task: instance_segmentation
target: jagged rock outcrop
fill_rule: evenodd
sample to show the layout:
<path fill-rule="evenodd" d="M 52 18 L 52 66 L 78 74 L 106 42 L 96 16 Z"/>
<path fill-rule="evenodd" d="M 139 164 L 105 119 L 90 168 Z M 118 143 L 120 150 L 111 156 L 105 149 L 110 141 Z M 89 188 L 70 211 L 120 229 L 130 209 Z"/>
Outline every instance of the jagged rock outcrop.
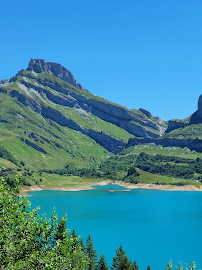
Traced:
<path fill-rule="evenodd" d="M 151 118 L 152 114 L 148 111 L 142 108 L 140 108 L 139 111 L 140 111 L 146 115 L 147 117 Z"/>
<path fill-rule="evenodd" d="M 84 133 L 84 130 L 76 123 L 72 120 L 65 116 L 60 112 L 50 107 L 41 107 L 41 115 L 46 118 L 48 118 L 54 121 L 60 125 L 62 126 L 66 126 L 73 130 L 78 131 L 82 133 Z"/>
<path fill-rule="evenodd" d="M 167 133 L 168 133 L 172 131 L 173 130 L 180 128 L 182 128 L 188 125 L 186 122 L 184 122 L 176 120 L 169 120 L 168 123 L 168 127 L 166 131 L 164 132 Z"/>
<path fill-rule="evenodd" d="M 32 98 L 25 96 L 27 95 L 22 94 L 15 90 L 12 90 L 10 93 L 10 94 L 12 97 L 16 97 L 18 100 L 20 102 L 27 107 L 31 108 L 32 109 L 38 113 L 41 113 L 41 108 L 39 104 L 34 100 Z"/>
<path fill-rule="evenodd" d="M 37 73 L 45 72 L 53 75 L 61 79 L 82 90 L 87 91 L 87 90 L 83 88 L 81 84 L 77 83 L 71 72 L 61 65 L 57 63 L 50 62 L 46 62 L 42 59 L 31 59 L 28 66 L 27 70 L 33 71 Z"/>
<path fill-rule="evenodd" d="M 91 129 L 87 131 L 87 134 L 92 138 L 98 143 L 106 149 L 111 152 L 115 154 L 118 154 L 122 149 L 125 144 L 123 142 L 109 136 L 103 133 L 94 131 L 94 130 Z"/>
<path fill-rule="evenodd" d="M 198 110 L 192 115 L 190 120 L 190 124 L 197 124 L 202 123 L 202 94 L 199 98 L 198 103 Z"/>
<path fill-rule="evenodd" d="M 26 143 L 26 144 L 30 146 L 36 150 L 44 154 L 49 154 L 41 147 L 40 147 L 34 143 L 30 141 L 27 139 L 21 138 L 21 141 Z"/>
<path fill-rule="evenodd" d="M 168 133 L 174 130 L 179 128 L 183 128 L 189 125 L 202 123 L 202 94 L 199 98 L 198 103 L 198 110 L 189 117 L 185 119 L 181 120 L 169 120 L 168 123 L 168 127 L 165 133 Z"/>
<path fill-rule="evenodd" d="M 44 88 L 42 88 L 36 85 L 34 85 L 23 80 L 20 80 L 19 83 L 23 84 L 25 86 L 29 89 L 30 88 L 35 90 L 40 93 L 44 93 L 50 101 L 51 101 L 57 104 L 64 106 L 72 107 L 75 106 L 76 102 L 77 101 L 71 98 L 65 97 L 61 95 L 56 95 Z"/>

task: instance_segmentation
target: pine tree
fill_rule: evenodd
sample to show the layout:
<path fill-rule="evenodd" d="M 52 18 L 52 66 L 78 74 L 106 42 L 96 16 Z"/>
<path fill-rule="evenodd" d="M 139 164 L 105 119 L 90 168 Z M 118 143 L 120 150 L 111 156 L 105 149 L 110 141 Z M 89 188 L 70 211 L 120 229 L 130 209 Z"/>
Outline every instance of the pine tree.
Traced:
<path fill-rule="evenodd" d="M 147 270 L 151 270 L 150 265 L 149 267 L 148 265 Z"/>
<path fill-rule="evenodd" d="M 135 260 L 134 261 L 132 267 L 133 270 L 139 270 L 139 268 Z"/>
<path fill-rule="evenodd" d="M 82 238 L 80 238 L 79 243 L 80 246 L 82 251 L 86 250 L 85 249 L 85 245 L 84 242 Z"/>
<path fill-rule="evenodd" d="M 105 259 L 105 257 L 103 253 L 100 257 L 96 270 L 108 270 L 109 268 Z"/>
<path fill-rule="evenodd" d="M 128 258 L 125 251 L 123 250 L 122 245 L 121 245 L 119 249 L 116 251 L 116 255 L 113 259 L 112 265 L 111 269 L 118 270 L 132 270 L 132 263 Z"/>
<path fill-rule="evenodd" d="M 172 270 L 173 269 L 172 260 L 171 260 L 167 266 L 166 270 Z"/>
<path fill-rule="evenodd" d="M 93 244 L 93 240 L 91 239 L 90 235 L 89 235 L 86 242 L 86 253 L 89 259 L 89 263 L 88 270 L 92 270 L 96 269 L 97 261 L 97 257 L 98 257 L 95 249 Z"/>
<path fill-rule="evenodd" d="M 74 228 L 70 237 L 72 242 L 71 243 L 71 250 L 72 252 L 77 249 L 80 244 L 80 242 L 77 235 L 76 234 Z"/>
<path fill-rule="evenodd" d="M 56 232 L 54 238 L 55 241 L 60 240 L 62 241 L 63 240 L 67 237 L 66 222 L 66 217 L 61 219 L 60 220 L 56 229 Z"/>

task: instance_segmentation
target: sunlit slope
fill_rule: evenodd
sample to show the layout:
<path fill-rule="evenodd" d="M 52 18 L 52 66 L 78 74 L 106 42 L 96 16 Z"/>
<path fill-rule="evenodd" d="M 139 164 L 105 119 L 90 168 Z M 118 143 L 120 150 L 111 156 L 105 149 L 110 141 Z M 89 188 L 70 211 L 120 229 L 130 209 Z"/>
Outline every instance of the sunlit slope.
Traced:
<path fill-rule="evenodd" d="M 25 161 L 29 167 L 46 168 L 54 168 L 63 167 L 67 164 L 78 167 L 84 167 L 94 165 L 105 159 L 110 155 L 119 153 L 124 147 L 130 138 L 135 137 L 157 138 L 166 127 L 166 123 L 158 118 L 147 114 L 146 110 L 129 110 L 124 107 L 110 102 L 102 98 L 95 96 L 78 84 L 71 73 L 59 64 L 51 63 L 47 63 L 42 60 L 39 59 L 35 60 L 31 60 L 28 69 L 30 70 L 22 70 L 15 76 L 10 79 L 1 81 L 0 84 L 0 143 L 15 156 L 17 160 Z"/>

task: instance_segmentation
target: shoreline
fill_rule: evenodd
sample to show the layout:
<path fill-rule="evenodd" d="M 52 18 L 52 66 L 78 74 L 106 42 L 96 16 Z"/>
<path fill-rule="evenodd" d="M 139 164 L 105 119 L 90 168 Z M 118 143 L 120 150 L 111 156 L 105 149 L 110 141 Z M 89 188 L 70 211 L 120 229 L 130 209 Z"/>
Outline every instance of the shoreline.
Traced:
<path fill-rule="evenodd" d="M 202 190 L 202 184 L 198 189 L 196 186 L 192 185 L 179 186 L 171 185 L 158 185 L 150 183 L 141 183 L 135 184 L 129 183 L 125 183 L 118 181 L 107 180 L 103 180 L 103 181 L 95 183 L 94 184 L 90 183 L 86 185 L 78 187 L 79 188 L 61 187 L 46 187 L 42 185 L 38 186 L 32 186 L 29 188 L 22 188 L 22 192 L 21 196 L 25 197 L 23 196 L 31 197 L 31 195 L 27 193 L 29 192 L 33 192 L 46 190 L 65 191 L 78 191 L 91 190 L 95 188 L 92 186 L 118 185 L 127 189 L 148 189 L 152 190 L 173 191 L 196 191 L 201 192 Z"/>
<path fill-rule="evenodd" d="M 104 181 L 97 184 L 95 185 L 104 185 L 113 184 L 121 186 L 127 189 L 147 189 L 156 190 L 173 191 L 202 191 L 202 184 L 198 189 L 196 186 L 192 185 L 179 186 L 173 185 L 158 185 L 150 183 L 138 183 L 138 184 L 119 182 L 121 181 L 113 181 L 115 182 L 109 181 Z"/>

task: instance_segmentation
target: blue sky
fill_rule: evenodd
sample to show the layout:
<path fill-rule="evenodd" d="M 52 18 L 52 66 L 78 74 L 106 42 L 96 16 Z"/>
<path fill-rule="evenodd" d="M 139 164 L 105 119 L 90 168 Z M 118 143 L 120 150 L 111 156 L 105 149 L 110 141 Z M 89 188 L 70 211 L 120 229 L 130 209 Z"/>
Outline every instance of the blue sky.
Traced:
<path fill-rule="evenodd" d="M 185 118 L 196 110 L 198 98 L 202 93 L 202 0 L 127 0 L 123 1 L 117 0 L 61 0 L 55 1 L 37 0 L 29 2 L 24 0 L 18 1 L 8 1 L 1 1 L 0 32 L 0 80 L 8 78 L 16 74 L 18 70 L 27 68 L 29 60 L 33 58 L 40 58 L 50 61 L 60 63 L 70 70 L 78 81 L 92 93 L 129 108 L 144 108 L 150 111 L 154 115 L 166 120 L 177 118 Z"/>

